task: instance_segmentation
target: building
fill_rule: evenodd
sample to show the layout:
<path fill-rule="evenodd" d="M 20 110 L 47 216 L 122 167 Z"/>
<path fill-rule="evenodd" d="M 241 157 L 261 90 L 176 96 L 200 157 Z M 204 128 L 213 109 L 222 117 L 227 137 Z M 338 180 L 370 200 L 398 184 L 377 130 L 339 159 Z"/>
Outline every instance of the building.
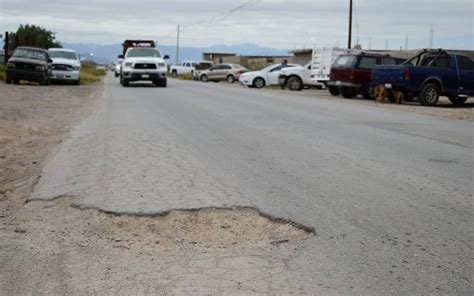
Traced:
<path fill-rule="evenodd" d="M 205 61 L 209 61 L 215 63 L 213 64 L 217 64 L 224 63 L 224 60 L 225 58 L 234 57 L 238 55 L 234 53 L 229 53 L 209 52 L 205 52 L 203 53 L 202 54 L 202 60 Z"/>
<path fill-rule="evenodd" d="M 313 49 L 296 49 L 289 52 L 289 53 L 293 55 L 291 60 L 289 62 L 302 65 L 304 66 L 305 65 L 312 61 L 312 57 Z"/>

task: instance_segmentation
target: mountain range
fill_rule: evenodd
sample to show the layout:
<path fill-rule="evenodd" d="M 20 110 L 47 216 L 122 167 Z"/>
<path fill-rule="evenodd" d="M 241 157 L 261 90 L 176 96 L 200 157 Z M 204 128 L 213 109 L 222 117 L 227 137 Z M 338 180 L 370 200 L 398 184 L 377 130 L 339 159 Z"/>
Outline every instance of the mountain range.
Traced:
<path fill-rule="evenodd" d="M 242 44 L 238 45 L 216 45 L 208 47 L 180 47 L 180 61 L 187 60 L 202 60 L 202 52 L 214 52 L 235 53 L 241 55 L 266 55 L 270 56 L 281 55 L 288 55 L 288 50 L 263 47 L 253 44 Z M 98 44 L 64 43 L 62 47 L 77 50 L 82 57 L 89 57 L 91 52 L 93 53 L 94 61 L 105 64 L 116 60 L 118 56 L 122 52 L 122 48 L 121 44 L 100 45 Z M 176 46 L 160 45 L 159 47 L 163 55 L 170 55 L 169 63 L 175 63 L 176 59 Z"/>

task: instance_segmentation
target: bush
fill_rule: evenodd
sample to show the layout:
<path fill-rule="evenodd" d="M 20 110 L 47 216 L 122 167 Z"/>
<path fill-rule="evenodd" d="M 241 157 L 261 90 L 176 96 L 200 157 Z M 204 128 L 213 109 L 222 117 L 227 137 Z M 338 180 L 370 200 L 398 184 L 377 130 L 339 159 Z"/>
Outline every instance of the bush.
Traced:
<path fill-rule="evenodd" d="M 101 81 L 101 77 L 106 75 L 106 70 L 104 69 L 97 69 L 93 67 L 84 67 L 84 65 L 81 69 L 80 76 L 80 83 L 83 84 L 93 83 Z"/>
<path fill-rule="evenodd" d="M 0 64 L 0 81 L 5 81 L 6 79 L 6 66 L 4 64 Z"/>

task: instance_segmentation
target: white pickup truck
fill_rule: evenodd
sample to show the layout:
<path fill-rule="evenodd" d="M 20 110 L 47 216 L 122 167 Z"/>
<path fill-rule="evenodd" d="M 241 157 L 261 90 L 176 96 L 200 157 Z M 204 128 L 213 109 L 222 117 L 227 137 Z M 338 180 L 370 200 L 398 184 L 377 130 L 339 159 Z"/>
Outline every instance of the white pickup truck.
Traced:
<path fill-rule="evenodd" d="M 152 47 L 129 47 L 127 50 L 122 63 L 120 78 L 120 82 L 124 87 L 128 87 L 130 82 L 139 81 L 152 81 L 156 86 L 163 87 L 167 87 L 167 63 L 164 61 L 170 57 L 166 55 L 163 57 L 159 49 Z"/>
<path fill-rule="evenodd" d="M 199 63 L 198 61 L 185 61 L 180 64 L 182 65 L 175 65 L 170 67 L 170 72 L 173 77 L 175 77 L 178 75 L 190 74 L 194 74 L 196 67 Z"/>
<path fill-rule="evenodd" d="M 293 91 L 299 91 L 306 87 L 325 87 L 326 82 L 329 81 L 329 77 L 331 66 L 339 55 L 347 53 L 353 53 L 360 50 L 351 50 L 335 48 L 323 48 L 321 49 L 314 49 L 312 55 L 312 61 L 304 66 L 302 67 L 297 67 L 282 69 L 278 79 L 279 85 L 286 87 Z"/>

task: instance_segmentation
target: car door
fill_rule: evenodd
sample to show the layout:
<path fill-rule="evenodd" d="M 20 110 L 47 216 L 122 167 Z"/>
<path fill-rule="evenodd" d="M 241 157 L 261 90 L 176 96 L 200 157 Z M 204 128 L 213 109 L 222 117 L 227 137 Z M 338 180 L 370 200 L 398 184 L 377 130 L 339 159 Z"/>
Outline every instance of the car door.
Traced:
<path fill-rule="evenodd" d="M 220 80 L 224 80 L 228 77 L 226 76 L 231 73 L 232 67 L 229 65 L 221 65 L 222 69 L 218 72 L 217 77 Z"/>
<path fill-rule="evenodd" d="M 217 65 L 215 66 L 210 68 L 208 72 L 208 75 L 209 79 L 215 79 L 217 76 L 219 71 L 220 71 L 222 67 L 221 65 Z"/>
<path fill-rule="evenodd" d="M 456 56 L 459 70 L 459 79 L 458 83 L 459 87 L 459 94 L 461 95 L 474 96 L 474 61 L 469 58 L 465 56 Z"/>
<path fill-rule="evenodd" d="M 278 84 L 278 78 L 280 73 L 283 68 L 286 68 L 290 66 L 284 65 L 278 65 L 268 71 L 265 78 L 267 81 L 267 85 L 273 85 Z"/>

